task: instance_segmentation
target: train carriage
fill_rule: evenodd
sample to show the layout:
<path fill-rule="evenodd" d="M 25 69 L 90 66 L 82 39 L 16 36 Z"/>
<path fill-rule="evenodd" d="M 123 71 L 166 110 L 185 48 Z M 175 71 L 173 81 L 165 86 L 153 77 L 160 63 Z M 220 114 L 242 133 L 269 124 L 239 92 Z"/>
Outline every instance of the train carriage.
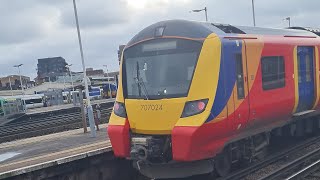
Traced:
<path fill-rule="evenodd" d="M 289 128 L 290 135 L 300 135 L 309 124 L 299 126 L 306 117 L 319 115 L 319 107 L 320 88 L 319 79 L 319 57 L 320 39 L 316 34 L 303 30 L 259 28 L 178 20 L 172 20 L 156 23 L 146 28 L 137 34 L 127 45 L 124 50 L 122 59 L 118 90 L 114 110 L 109 120 L 108 132 L 115 155 L 133 160 L 135 167 L 144 175 L 155 178 L 182 177 L 210 172 L 214 170 L 221 176 L 226 175 L 229 171 L 232 163 L 242 159 L 251 159 L 261 152 L 269 143 L 271 133 L 282 128 Z M 319 129 L 319 121 L 315 120 L 311 123 L 316 123 Z"/>

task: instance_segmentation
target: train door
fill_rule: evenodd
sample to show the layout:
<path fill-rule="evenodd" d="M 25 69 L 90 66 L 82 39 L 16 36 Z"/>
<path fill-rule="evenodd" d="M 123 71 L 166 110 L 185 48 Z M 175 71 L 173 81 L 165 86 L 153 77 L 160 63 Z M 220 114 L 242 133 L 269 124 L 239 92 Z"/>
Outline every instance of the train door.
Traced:
<path fill-rule="evenodd" d="M 234 132 L 236 132 L 244 128 L 246 125 L 248 121 L 249 115 L 249 103 L 248 98 L 247 67 L 247 61 L 245 49 L 245 45 L 244 41 L 240 40 L 236 40 L 236 45 L 241 46 L 237 50 L 234 55 L 235 67 L 235 80 L 234 101 L 234 121 L 233 126 Z"/>
<path fill-rule="evenodd" d="M 309 110 L 312 108 L 314 101 L 315 97 L 315 93 L 314 88 L 315 90 L 314 79 L 314 47 L 300 46 L 297 49 L 297 54 L 298 76 L 298 84 L 299 100 L 298 104 L 297 111 L 298 112 Z"/>

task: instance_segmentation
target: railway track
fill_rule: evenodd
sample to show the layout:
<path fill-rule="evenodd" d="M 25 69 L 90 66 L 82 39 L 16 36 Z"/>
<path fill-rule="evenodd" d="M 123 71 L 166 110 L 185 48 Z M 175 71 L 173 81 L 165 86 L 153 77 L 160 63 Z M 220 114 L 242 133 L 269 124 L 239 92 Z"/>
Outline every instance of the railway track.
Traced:
<path fill-rule="evenodd" d="M 54 111 L 46 113 L 41 113 L 28 116 L 28 115 L 25 116 L 16 121 L 14 121 L 4 126 L 0 126 L 0 143 L 25 138 L 43 135 L 58 132 L 79 128 L 83 127 L 82 120 L 80 112 L 80 108 L 75 107 L 70 110 L 65 110 L 57 112 Z M 100 105 L 101 107 L 101 119 L 100 123 L 107 123 L 112 109 L 113 103 L 105 103 Z"/>
<path fill-rule="evenodd" d="M 286 179 L 305 179 L 305 178 L 313 176 L 313 172 L 319 170 L 320 162 L 320 148 L 318 148 L 307 154 L 295 160 L 284 165 L 280 168 L 276 170 L 261 178 L 259 179 L 262 180 L 267 180 Z M 317 177 L 320 178 L 320 176 Z"/>
<path fill-rule="evenodd" d="M 320 160 L 317 161 L 308 166 L 296 173 L 287 178 L 288 180 L 301 179 L 311 180 L 314 179 L 320 179 Z"/>
<path fill-rule="evenodd" d="M 243 179 L 249 175 L 272 164 L 284 159 L 290 155 L 295 153 L 301 151 L 307 147 L 312 145 L 318 142 L 320 142 L 320 136 L 317 136 L 297 144 L 278 152 L 266 157 L 264 160 L 254 163 L 253 163 L 247 167 L 243 168 L 232 173 L 228 176 L 222 178 L 218 178 L 218 180 L 230 180 Z M 269 177 L 266 176 L 261 179 L 268 179 L 273 178 Z M 278 179 L 283 179 L 281 178 L 275 178 Z"/>

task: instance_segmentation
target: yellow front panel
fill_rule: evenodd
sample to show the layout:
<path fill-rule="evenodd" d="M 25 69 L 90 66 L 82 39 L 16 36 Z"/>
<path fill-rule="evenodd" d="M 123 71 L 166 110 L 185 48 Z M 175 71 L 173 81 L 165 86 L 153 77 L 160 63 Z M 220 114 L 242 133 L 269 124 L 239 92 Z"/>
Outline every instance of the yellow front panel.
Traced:
<path fill-rule="evenodd" d="M 114 113 L 113 111 L 109 119 L 109 125 L 125 125 L 126 118 L 121 117 L 114 114 Z"/>
<path fill-rule="evenodd" d="M 216 92 L 219 76 L 221 49 L 221 41 L 215 34 L 211 34 L 204 41 L 195 70 L 188 95 L 187 97 L 154 100 L 132 99 L 125 99 L 125 105 L 130 126 L 132 132 L 144 134 L 170 134 L 174 126 L 201 126 L 209 116 Z M 207 106 L 204 112 L 200 113 L 200 114 L 184 118 L 180 118 L 184 108 L 185 102 L 199 100 L 201 99 L 209 99 Z M 122 94 L 122 87 L 119 87 L 117 98 L 118 102 L 122 100 L 123 96 L 119 96 L 120 88 Z"/>
<path fill-rule="evenodd" d="M 122 52 L 121 58 L 120 69 L 119 73 L 119 77 L 118 82 L 119 82 L 118 84 L 118 88 L 117 92 L 116 101 L 124 103 L 123 91 L 122 82 L 122 70 L 123 58 L 123 54 Z"/>
<path fill-rule="evenodd" d="M 122 82 L 121 84 L 122 80 L 122 65 L 123 59 L 123 55 L 122 53 L 121 60 L 119 75 L 119 79 L 118 79 L 119 81 L 116 99 L 117 102 L 122 102 L 123 104 L 124 100 L 123 93 Z M 114 112 L 113 111 L 109 119 L 109 125 L 125 125 L 125 123 L 126 119 L 118 116 L 114 114 Z"/>
<path fill-rule="evenodd" d="M 174 126 L 180 117 L 182 113 L 186 99 L 187 98 L 174 98 L 172 99 L 149 100 L 126 99 L 125 102 L 127 113 L 128 118 L 131 130 L 136 133 L 149 134 L 170 134 Z"/>
<path fill-rule="evenodd" d="M 215 34 L 211 34 L 204 42 L 199 58 L 198 62 L 191 85 L 187 101 L 192 101 L 201 99 L 205 99 L 209 98 L 208 105 L 207 103 L 206 110 L 202 113 L 197 115 L 184 118 L 180 118 L 176 125 L 177 126 L 201 126 L 206 120 L 209 116 L 214 100 L 215 95 L 216 93 L 219 76 L 220 69 L 221 49 L 221 42 L 219 38 Z"/>

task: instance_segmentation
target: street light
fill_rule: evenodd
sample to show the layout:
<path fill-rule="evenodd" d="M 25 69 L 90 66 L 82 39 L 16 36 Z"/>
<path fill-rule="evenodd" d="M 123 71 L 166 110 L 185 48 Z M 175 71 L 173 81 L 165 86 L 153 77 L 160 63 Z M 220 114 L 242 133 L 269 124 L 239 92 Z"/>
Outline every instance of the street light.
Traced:
<path fill-rule="evenodd" d="M 23 86 L 22 79 L 20 71 L 20 66 L 24 65 L 22 64 L 17 64 L 19 65 L 15 65 L 12 67 L 17 67 L 18 69 L 19 74 L 20 78 L 21 89 L 23 96 L 24 94 L 24 90 Z"/>
<path fill-rule="evenodd" d="M 106 67 L 107 74 L 107 78 L 108 80 L 107 80 L 110 92 L 110 99 L 112 97 L 111 88 L 109 81 L 109 78 L 108 67 L 107 65 L 102 65 L 105 67 Z"/>
<path fill-rule="evenodd" d="M 72 89 L 74 92 L 74 87 L 72 74 L 70 69 L 72 65 L 73 64 L 67 64 L 69 72 L 69 74 L 71 78 Z"/>
<path fill-rule="evenodd" d="M 291 27 L 291 18 L 289 17 L 285 18 L 284 20 L 288 21 L 288 27 Z"/>
<path fill-rule="evenodd" d="M 252 0 L 252 8 L 253 18 L 253 22 L 254 28 L 256 26 L 255 15 L 254 2 L 254 0 Z"/>
<path fill-rule="evenodd" d="M 207 8 L 206 7 L 203 9 L 192 10 L 192 12 L 198 12 L 205 11 L 206 22 L 207 20 L 208 22 L 207 13 Z"/>
<path fill-rule="evenodd" d="M 81 57 L 82 61 L 83 72 L 84 76 L 85 89 L 87 106 L 87 110 L 89 121 L 90 128 L 92 137 L 96 137 L 96 132 L 94 124 L 93 110 L 91 104 L 89 94 L 88 84 L 87 80 L 85 64 L 84 58 L 82 45 L 81 38 L 80 30 L 79 25 L 78 17 L 77 13 L 77 9 L 75 0 L 73 0 L 73 4 L 75 17 L 76 24 L 78 37 L 80 52 Z"/>
<path fill-rule="evenodd" d="M 13 95 L 13 93 L 11 81 L 11 76 L 9 76 L 9 82 L 11 93 L 12 97 Z"/>

